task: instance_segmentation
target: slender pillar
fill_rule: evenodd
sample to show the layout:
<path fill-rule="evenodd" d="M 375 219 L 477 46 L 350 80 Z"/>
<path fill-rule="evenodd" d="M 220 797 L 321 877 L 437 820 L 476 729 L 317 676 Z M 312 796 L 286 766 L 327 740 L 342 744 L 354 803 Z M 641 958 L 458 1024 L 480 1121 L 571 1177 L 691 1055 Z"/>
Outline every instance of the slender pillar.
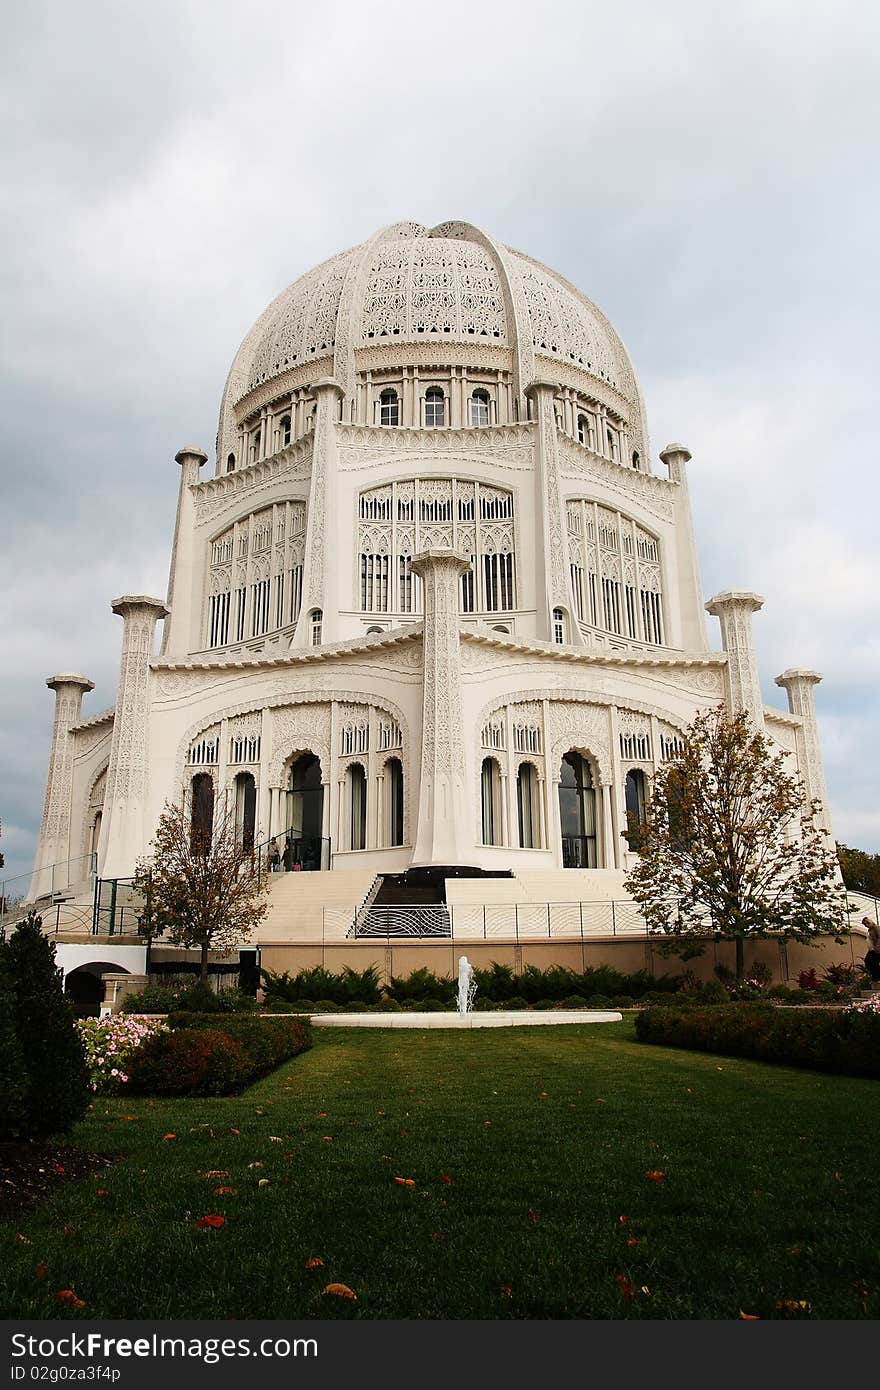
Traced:
<path fill-rule="evenodd" d="M 794 733 L 799 773 L 803 781 L 808 800 L 818 799 L 823 806 L 817 822 L 831 835 L 831 821 L 820 746 L 815 706 L 814 688 L 822 679 L 820 674 L 812 670 L 793 668 L 785 671 L 777 677 L 775 683 L 786 690 L 790 712 L 802 721 Z"/>
<path fill-rule="evenodd" d="M 432 549 L 413 557 L 412 568 L 422 578 L 424 601 L 424 629 L 423 648 L 424 670 L 422 752 L 417 830 L 412 865 L 473 863 L 473 813 L 467 800 L 466 743 L 462 718 L 458 604 L 460 576 L 468 567 L 468 561 L 450 550 Z"/>
<path fill-rule="evenodd" d="M 195 612 L 201 594 L 196 592 L 201 583 L 204 567 L 195 553 L 195 510 L 192 488 L 199 483 L 199 473 L 208 456 L 197 446 L 185 446 L 174 456 L 180 467 L 179 494 L 167 595 L 167 608 L 173 616 L 163 625 L 162 656 L 172 659 L 186 655 L 203 647 L 204 639 L 201 626 L 205 619 L 204 604 Z M 245 466 L 243 459 L 238 466 Z"/>
<path fill-rule="evenodd" d="M 309 613 L 318 608 L 323 613 L 322 644 L 335 641 L 338 635 L 337 563 L 329 539 L 338 523 L 335 507 L 337 459 L 337 425 L 340 399 L 344 394 L 341 386 L 332 378 L 321 378 L 312 388 L 316 403 L 311 481 L 306 533 L 302 615 L 305 620 L 298 623 L 293 645 L 300 647 L 311 645 Z"/>
<path fill-rule="evenodd" d="M 687 478 L 687 466 L 692 456 L 684 445 L 673 443 L 666 446 L 659 457 L 667 466 L 670 481 L 676 485 L 673 501 L 675 517 L 675 560 L 678 577 L 679 604 L 669 606 L 664 616 L 665 640 L 668 645 L 679 645 L 686 650 L 703 651 L 708 649 L 705 617 L 703 607 L 703 593 Z M 648 458 L 643 460 L 644 470 L 650 472 Z"/>
<path fill-rule="evenodd" d="M 536 636 L 549 642 L 553 638 L 552 609 L 560 606 L 569 616 L 569 638 L 572 643 L 582 644 L 579 626 L 572 618 L 573 606 L 569 591 L 560 481 L 560 470 L 555 409 L 556 383 L 538 378 L 526 387 L 526 394 L 532 405 L 532 412 L 537 424 L 535 448 Z"/>
<path fill-rule="evenodd" d="M 750 592 L 726 591 L 717 595 L 706 604 L 707 611 L 720 619 L 723 648 L 728 657 L 725 679 L 728 712 L 732 717 L 742 710 L 747 711 L 756 730 L 764 731 L 764 713 L 752 629 L 752 614 L 763 608 L 763 599 Z"/>
<path fill-rule="evenodd" d="M 157 620 L 168 616 L 168 610 L 162 601 L 152 597 L 128 595 L 113 602 L 111 608 L 124 622 L 120 672 L 98 857 L 98 873 L 103 878 L 127 877 L 133 874 L 137 859 L 146 853 L 152 828 L 146 825 L 146 806 L 149 789 L 149 716 L 151 693 L 150 666 Z"/>
<path fill-rule="evenodd" d="M 94 689 L 94 683 L 82 675 L 66 673 L 47 678 L 46 684 L 55 694 L 55 710 L 44 807 L 33 874 L 28 894 L 29 900 L 60 890 L 83 877 L 84 864 L 68 865 L 71 856 L 70 833 L 71 827 L 74 739 L 71 729 L 80 721 L 83 694 Z"/>

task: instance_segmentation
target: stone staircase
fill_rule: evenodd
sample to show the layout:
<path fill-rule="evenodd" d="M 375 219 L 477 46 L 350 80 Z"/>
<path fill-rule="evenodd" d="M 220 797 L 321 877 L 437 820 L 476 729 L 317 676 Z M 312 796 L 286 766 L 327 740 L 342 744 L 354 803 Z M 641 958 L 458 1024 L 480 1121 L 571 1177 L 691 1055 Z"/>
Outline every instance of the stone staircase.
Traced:
<path fill-rule="evenodd" d="M 337 870 L 332 872 L 280 872 L 270 876 L 269 913 L 254 934 L 255 943 L 261 944 L 330 939 L 343 940 L 376 877 L 373 870 Z"/>

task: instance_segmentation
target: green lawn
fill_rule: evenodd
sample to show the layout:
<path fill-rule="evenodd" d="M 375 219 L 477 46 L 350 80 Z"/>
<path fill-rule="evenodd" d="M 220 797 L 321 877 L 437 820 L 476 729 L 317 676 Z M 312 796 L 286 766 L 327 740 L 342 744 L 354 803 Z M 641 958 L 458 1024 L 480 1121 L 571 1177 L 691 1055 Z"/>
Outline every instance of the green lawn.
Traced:
<path fill-rule="evenodd" d="M 315 1030 L 316 1047 L 236 1099 L 186 1101 L 100 1100 L 74 1134 L 77 1145 L 122 1156 L 120 1162 L 92 1179 L 61 1187 L 50 1202 L 19 1221 L 0 1225 L 0 1304 L 6 1317 L 159 1318 L 737 1318 L 739 1314 L 844 1319 L 880 1317 L 880 1224 L 875 1193 L 880 1124 L 879 1083 L 636 1044 L 629 1021 L 609 1026 L 446 1032 Z M 86 1303 L 80 1313 L 59 1309 L 54 1292 L 70 1288 Z M 357 1302 L 321 1293 L 331 1281 L 353 1288 Z M 208 1213 L 226 1217 L 222 1229 L 196 1229 L 195 1221 Z M 215 1196 L 217 1186 L 234 1187 L 235 1195 Z"/>

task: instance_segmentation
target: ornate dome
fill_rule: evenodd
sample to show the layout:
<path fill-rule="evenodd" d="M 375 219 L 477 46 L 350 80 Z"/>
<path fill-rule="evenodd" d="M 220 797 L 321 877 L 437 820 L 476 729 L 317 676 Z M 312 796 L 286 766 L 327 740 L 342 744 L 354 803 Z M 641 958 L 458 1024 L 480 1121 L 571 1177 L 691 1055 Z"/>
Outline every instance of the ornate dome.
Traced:
<path fill-rule="evenodd" d="M 233 363 L 225 391 L 221 433 L 233 428 L 236 415 L 267 399 L 267 386 L 277 381 L 279 395 L 291 381 L 303 382 L 303 369 L 321 363 L 319 375 L 333 375 L 350 393 L 360 357 L 369 366 L 370 349 L 407 344 L 445 344 L 445 356 L 455 361 L 454 344 L 482 345 L 502 350 L 509 358 L 518 391 L 536 376 L 544 375 L 571 384 L 583 373 L 603 388 L 600 394 L 638 420 L 643 409 L 635 372 L 621 340 L 599 308 L 549 267 L 499 243 L 468 223 L 448 222 L 431 229 L 409 222 L 386 227 L 360 245 L 336 255 L 299 278 L 274 300 L 246 337 Z"/>

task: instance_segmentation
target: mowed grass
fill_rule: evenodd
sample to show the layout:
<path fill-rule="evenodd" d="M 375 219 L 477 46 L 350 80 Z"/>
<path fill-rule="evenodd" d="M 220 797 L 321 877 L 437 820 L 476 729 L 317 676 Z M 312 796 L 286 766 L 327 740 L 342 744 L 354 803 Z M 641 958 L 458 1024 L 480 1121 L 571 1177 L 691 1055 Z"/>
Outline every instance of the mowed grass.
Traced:
<path fill-rule="evenodd" d="M 764 1318 L 858 1319 L 880 1317 L 880 1231 L 876 1195 L 880 1089 L 876 1083 L 637 1044 L 629 1021 L 616 1025 L 470 1032 L 315 1030 L 315 1048 L 237 1098 L 193 1101 L 99 1100 L 73 1136 L 79 1146 L 120 1156 L 115 1166 L 83 1182 L 64 1184 L 41 1209 L 0 1227 L 0 1295 L 4 1316 L 106 1318 L 738 1318 L 741 1312 Z M 55 1302 L 60 1289 L 71 1289 L 86 1305 L 78 1313 Z M 221 1229 L 198 1229 L 196 1220 L 211 1213 L 226 1218 Z M 321 1292 L 331 1282 L 355 1291 L 356 1302 Z"/>

